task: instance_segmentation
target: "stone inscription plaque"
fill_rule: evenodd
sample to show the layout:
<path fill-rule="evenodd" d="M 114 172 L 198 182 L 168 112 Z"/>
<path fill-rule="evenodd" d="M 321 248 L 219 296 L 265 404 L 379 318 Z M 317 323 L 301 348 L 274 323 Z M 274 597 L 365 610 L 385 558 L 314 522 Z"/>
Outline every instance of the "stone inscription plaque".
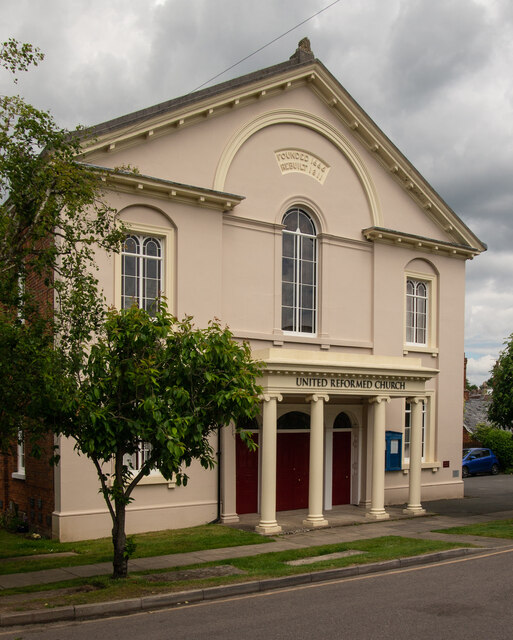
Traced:
<path fill-rule="evenodd" d="M 292 173 L 294 172 L 306 174 L 316 180 L 323 185 L 330 169 L 328 165 L 315 155 L 300 149 L 283 149 L 274 152 L 277 162 L 282 174 Z"/>

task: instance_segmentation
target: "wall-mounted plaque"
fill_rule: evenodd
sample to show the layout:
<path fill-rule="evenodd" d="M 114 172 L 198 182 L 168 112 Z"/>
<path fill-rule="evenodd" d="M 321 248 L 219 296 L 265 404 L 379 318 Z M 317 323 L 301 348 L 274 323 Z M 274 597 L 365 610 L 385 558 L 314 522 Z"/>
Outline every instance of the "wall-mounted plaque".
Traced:
<path fill-rule="evenodd" d="M 303 150 L 297 149 L 282 149 L 275 152 L 275 156 L 282 174 L 292 173 L 294 172 L 306 174 L 323 184 L 326 178 L 330 168 L 327 164 L 315 155 Z"/>

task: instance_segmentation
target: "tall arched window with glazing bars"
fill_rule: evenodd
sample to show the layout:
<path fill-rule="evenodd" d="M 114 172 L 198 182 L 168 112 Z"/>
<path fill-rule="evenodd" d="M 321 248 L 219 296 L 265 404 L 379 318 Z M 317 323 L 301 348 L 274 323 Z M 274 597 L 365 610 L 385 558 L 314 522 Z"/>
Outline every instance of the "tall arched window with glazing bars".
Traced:
<path fill-rule="evenodd" d="M 425 282 L 408 278 L 406 285 L 406 342 L 411 344 L 426 345 L 427 341 L 428 296 L 428 288 Z"/>
<path fill-rule="evenodd" d="M 317 297 L 318 259 L 317 232 L 312 218 L 302 209 L 294 207 L 285 214 L 282 222 L 284 226 L 282 242 L 282 327 L 283 331 L 313 334 L 317 332 Z"/>
<path fill-rule="evenodd" d="M 162 292 L 162 279 L 163 249 L 161 239 L 154 237 L 131 234 L 126 237 L 122 249 L 122 280 L 121 305 L 123 309 L 130 308 L 133 304 L 144 309 L 152 316 L 158 311 L 158 299 Z"/>

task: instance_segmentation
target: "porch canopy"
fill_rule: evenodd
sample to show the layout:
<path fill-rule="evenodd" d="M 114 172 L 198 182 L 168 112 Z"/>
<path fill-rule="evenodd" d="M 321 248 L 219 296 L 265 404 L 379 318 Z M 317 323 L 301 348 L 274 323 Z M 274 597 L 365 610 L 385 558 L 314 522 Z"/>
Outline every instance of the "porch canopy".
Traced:
<path fill-rule="evenodd" d="M 349 397 L 357 397 L 368 403 L 370 410 L 368 425 L 372 434 L 372 468 L 370 509 L 366 516 L 375 519 L 384 519 L 389 517 L 384 508 L 386 405 L 394 398 L 407 398 L 411 405 L 411 430 L 408 513 L 415 515 L 424 513 L 420 500 L 422 449 L 422 404 L 426 395 L 426 382 L 438 374 L 438 370 L 423 366 L 420 358 L 383 356 L 274 348 L 255 351 L 252 356 L 266 365 L 260 382 L 263 388 L 262 438 L 260 451 L 261 461 L 260 519 L 257 530 L 268 535 L 282 530 L 276 519 L 276 480 L 277 402 L 310 403 L 310 447 L 308 515 L 304 523 L 311 526 L 324 526 L 328 524 L 323 512 L 324 442 L 324 406 L 327 401 L 337 402 Z"/>

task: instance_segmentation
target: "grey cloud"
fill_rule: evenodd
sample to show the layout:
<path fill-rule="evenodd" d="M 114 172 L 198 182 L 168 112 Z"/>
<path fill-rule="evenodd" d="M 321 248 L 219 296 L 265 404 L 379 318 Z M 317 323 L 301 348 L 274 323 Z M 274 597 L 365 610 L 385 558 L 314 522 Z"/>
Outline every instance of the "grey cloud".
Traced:
<path fill-rule="evenodd" d="M 403 109 L 408 109 L 432 100 L 443 90 L 454 82 L 484 66 L 490 54 L 488 30 L 484 8 L 471 0 L 431 0 L 427 2 L 419 0 L 402 3 L 399 15 L 390 35 L 390 44 L 384 76 L 383 88 L 389 97 L 401 102 Z"/>
<path fill-rule="evenodd" d="M 503 294 L 509 290 L 513 265 L 513 80 L 510 69 L 513 64 L 513 4 L 508 0 L 370 0 L 360 3 L 343 1 L 220 77 L 217 82 L 288 59 L 302 36 L 310 36 L 313 51 L 448 203 L 488 246 L 490 250 L 470 263 L 467 270 L 468 331 L 467 344 L 481 356 L 493 355 L 513 328 L 513 298 Z M 24 75 L 17 90 L 36 106 L 50 110 L 61 125 L 92 124 L 184 94 L 284 32 L 327 4 L 316 0 L 249 1 L 175 0 L 90 0 L 86 2 L 63 0 L 4 0 L 0 41 L 12 36 L 37 44 L 46 52 L 46 60 L 39 68 Z M 13 93 L 12 81 L 0 70 L 0 93 Z"/>
<path fill-rule="evenodd" d="M 191 4 L 191 12 L 177 11 L 176 3 L 168 2 L 156 10 L 149 71 L 153 87 L 162 82 L 168 89 L 168 98 L 191 91 L 213 76 L 224 71 L 230 65 L 259 48 L 288 29 L 291 25 L 318 9 L 318 3 L 313 1 L 298 3 L 275 3 L 268 0 L 250 4 L 236 0 L 226 0 L 221 3 L 204 1 Z M 284 55 L 277 52 L 285 46 L 283 40 L 278 47 L 270 47 L 218 78 L 215 82 L 221 82 L 238 75 L 281 61 Z M 297 33 L 291 36 L 290 56 L 294 50 L 299 37 Z M 179 94 L 175 91 L 177 84 L 180 88 Z"/>

